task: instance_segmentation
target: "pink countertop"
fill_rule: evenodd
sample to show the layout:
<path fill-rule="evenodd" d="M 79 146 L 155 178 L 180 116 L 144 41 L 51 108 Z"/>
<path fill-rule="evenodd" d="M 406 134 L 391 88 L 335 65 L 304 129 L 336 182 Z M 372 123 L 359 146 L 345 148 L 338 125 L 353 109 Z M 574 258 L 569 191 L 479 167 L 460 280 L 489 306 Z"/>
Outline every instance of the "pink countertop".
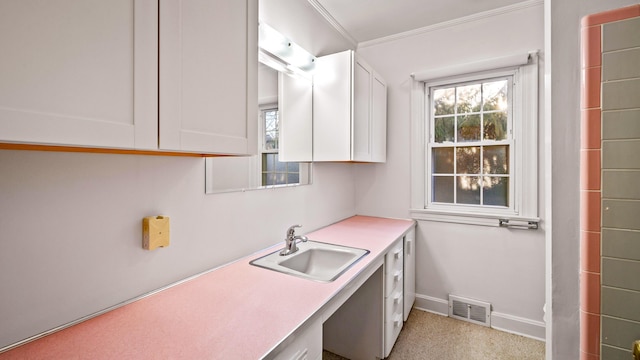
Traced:
<path fill-rule="evenodd" d="M 308 239 L 367 249 L 371 252 L 332 283 L 321 283 L 253 266 L 248 263 L 259 256 L 275 251 L 281 244 L 249 256 L 152 295 L 1 354 L 0 359 L 158 359 L 162 358 L 209 359 L 258 359 L 264 356 L 315 313 L 372 262 L 382 256 L 393 242 L 413 225 L 413 221 L 359 216 L 355 216 L 308 234 Z"/>

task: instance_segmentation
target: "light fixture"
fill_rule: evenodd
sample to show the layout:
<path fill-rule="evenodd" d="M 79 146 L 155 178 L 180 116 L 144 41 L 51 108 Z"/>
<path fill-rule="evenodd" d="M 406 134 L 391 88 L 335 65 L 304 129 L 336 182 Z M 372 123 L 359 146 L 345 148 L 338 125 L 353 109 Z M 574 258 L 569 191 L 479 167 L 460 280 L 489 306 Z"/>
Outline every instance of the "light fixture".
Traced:
<path fill-rule="evenodd" d="M 296 73 L 305 72 L 311 72 L 315 67 L 315 57 L 307 51 L 287 38 L 276 30 L 262 22 L 259 25 L 259 36 L 260 58 L 261 61 L 265 59 L 270 62 L 277 61 L 283 62 L 280 66 L 285 67 L 291 71 Z M 266 64 L 273 67 L 271 64 Z"/>

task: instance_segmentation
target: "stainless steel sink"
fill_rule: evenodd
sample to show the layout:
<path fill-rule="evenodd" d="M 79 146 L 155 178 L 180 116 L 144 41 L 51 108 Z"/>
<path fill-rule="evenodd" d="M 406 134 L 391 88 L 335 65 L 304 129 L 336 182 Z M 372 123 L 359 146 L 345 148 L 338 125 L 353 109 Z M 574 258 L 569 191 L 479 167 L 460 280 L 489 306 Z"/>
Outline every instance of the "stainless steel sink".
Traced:
<path fill-rule="evenodd" d="M 299 250 L 292 254 L 284 256 L 279 254 L 280 250 L 274 252 L 256 259 L 250 262 L 252 265 L 280 272 L 313 280 L 325 282 L 329 282 L 333 281 L 346 271 L 358 261 L 369 253 L 369 250 L 349 247 L 308 240 L 310 241 L 298 243 Z"/>

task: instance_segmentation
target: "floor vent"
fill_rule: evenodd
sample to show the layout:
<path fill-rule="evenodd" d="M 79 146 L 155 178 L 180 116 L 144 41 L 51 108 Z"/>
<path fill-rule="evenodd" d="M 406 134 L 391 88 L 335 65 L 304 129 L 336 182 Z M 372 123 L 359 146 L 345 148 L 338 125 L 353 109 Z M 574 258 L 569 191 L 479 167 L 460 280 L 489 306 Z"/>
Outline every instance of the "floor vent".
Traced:
<path fill-rule="evenodd" d="M 491 304 L 489 303 L 461 297 L 449 295 L 449 317 L 466 321 L 485 326 L 490 327 Z"/>

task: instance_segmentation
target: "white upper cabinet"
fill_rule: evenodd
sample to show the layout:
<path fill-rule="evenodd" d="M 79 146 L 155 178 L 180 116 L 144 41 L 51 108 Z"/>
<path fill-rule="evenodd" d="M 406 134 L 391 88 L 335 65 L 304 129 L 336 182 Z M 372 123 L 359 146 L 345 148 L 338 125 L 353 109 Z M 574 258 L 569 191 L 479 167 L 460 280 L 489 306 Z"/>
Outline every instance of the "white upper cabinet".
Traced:
<path fill-rule="evenodd" d="M 92 0 L 42 1 L 36 0 L 2 0 L 0 4 L 0 126 L 0 141 L 6 142 L 137 149 L 157 149 L 157 42 L 158 3 L 153 0 L 124 0 L 114 1 Z"/>
<path fill-rule="evenodd" d="M 313 86 L 311 80 L 300 76 L 286 74 L 281 72 L 277 75 L 279 79 L 278 94 L 279 139 L 279 149 L 278 154 L 280 162 L 308 162 L 312 161 L 313 139 L 312 116 L 312 98 Z"/>
<path fill-rule="evenodd" d="M 160 150 L 231 154 L 252 154 L 257 152 L 257 41 L 258 11 L 257 0 L 160 0 Z"/>
<path fill-rule="evenodd" d="M 137 150 L 156 150 L 219 154 L 249 154 L 256 152 L 257 126 L 254 116 L 257 112 L 257 0 L 221 0 L 209 1 L 187 0 L 67 0 L 63 1 L 2 0 L 0 6 L 0 142 Z"/>
<path fill-rule="evenodd" d="M 370 119 L 371 133 L 370 139 L 371 143 L 370 148 L 370 157 L 369 161 L 376 162 L 386 162 L 387 123 L 387 87 L 386 83 L 379 74 L 374 71 L 372 75 L 372 80 L 371 89 L 372 93 L 371 102 L 371 115 Z M 362 161 L 368 161 L 363 158 Z"/>
<path fill-rule="evenodd" d="M 313 103 L 313 161 L 339 161 L 386 162 L 386 111 L 387 105 L 385 80 L 360 57 L 349 50 L 321 57 L 316 60 L 316 68 L 314 76 Z"/>

